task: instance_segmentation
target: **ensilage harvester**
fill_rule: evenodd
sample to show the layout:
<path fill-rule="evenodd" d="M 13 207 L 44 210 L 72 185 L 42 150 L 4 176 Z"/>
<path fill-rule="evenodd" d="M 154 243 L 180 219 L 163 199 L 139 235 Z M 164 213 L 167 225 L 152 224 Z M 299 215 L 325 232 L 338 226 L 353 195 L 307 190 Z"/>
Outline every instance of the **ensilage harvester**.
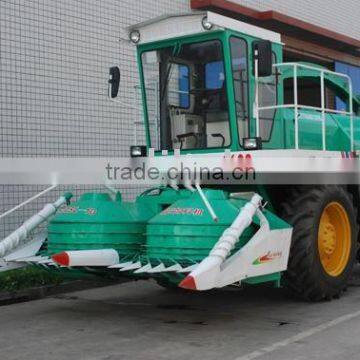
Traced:
<path fill-rule="evenodd" d="M 174 182 L 144 191 L 132 202 L 123 201 L 120 193 L 87 193 L 71 203 L 71 194 L 66 194 L 55 203 L 49 205 L 0 243 L 0 252 L 2 271 L 28 264 L 43 266 L 52 271 L 73 271 L 138 279 L 154 279 L 164 287 L 178 287 L 194 290 L 207 290 L 231 285 L 271 283 L 278 287 L 284 285 L 301 297 L 312 300 L 330 299 L 339 295 L 345 289 L 357 257 L 359 190 L 358 185 L 290 185 L 276 186 L 264 184 L 243 185 L 239 183 L 206 185 L 195 181 Z M 213 13 L 206 12 L 161 17 L 129 28 L 130 41 L 136 45 L 143 102 L 144 122 L 147 146 L 131 146 L 131 155 L 161 167 L 197 156 L 209 165 L 226 166 L 230 170 L 241 161 L 251 161 L 257 171 L 279 163 L 285 171 L 301 166 L 310 173 L 317 159 L 324 159 L 328 171 L 341 172 L 344 162 L 356 156 L 360 138 L 357 114 L 360 106 L 359 99 L 353 95 L 350 78 L 320 66 L 307 63 L 283 63 L 283 46 L 279 34 Z M 109 94 L 113 99 L 118 95 L 120 75 L 117 69 L 112 68 Z M 28 234 L 49 218 L 48 233 L 27 242 Z M 331 106 L 330 91 L 344 102 L 344 110 L 337 110 Z M 319 91 L 306 94 L 310 83 Z"/>

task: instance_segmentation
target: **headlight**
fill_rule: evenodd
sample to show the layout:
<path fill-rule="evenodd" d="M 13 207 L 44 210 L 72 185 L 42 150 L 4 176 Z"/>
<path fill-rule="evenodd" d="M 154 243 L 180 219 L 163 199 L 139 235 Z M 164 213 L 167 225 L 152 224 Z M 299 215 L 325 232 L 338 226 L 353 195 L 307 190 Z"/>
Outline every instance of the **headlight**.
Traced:
<path fill-rule="evenodd" d="M 260 137 L 256 137 L 254 138 L 244 138 L 243 141 L 243 148 L 246 150 L 261 150 L 262 148 L 262 140 Z"/>
<path fill-rule="evenodd" d="M 208 20 L 207 16 L 204 16 L 202 19 L 202 25 L 205 30 L 211 30 L 213 26 L 214 25 L 210 22 Z"/>
<path fill-rule="evenodd" d="M 141 146 L 137 146 L 135 145 L 130 147 L 130 156 L 133 157 L 146 157 L 147 153 L 147 147 L 142 145 Z"/>
<path fill-rule="evenodd" d="M 138 30 L 135 30 L 131 31 L 129 35 L 130 41 L 134 43 L 135 44 L 137 44 L 140 40 L 140 32 Z"/>

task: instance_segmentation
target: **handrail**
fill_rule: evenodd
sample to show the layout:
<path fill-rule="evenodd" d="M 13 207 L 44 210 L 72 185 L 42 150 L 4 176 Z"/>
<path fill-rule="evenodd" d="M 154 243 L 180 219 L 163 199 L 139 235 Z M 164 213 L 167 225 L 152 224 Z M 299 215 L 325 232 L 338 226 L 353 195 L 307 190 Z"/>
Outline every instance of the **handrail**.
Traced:
<path fill-rule="evenodd" d="M 58 186 L 59 185 L 55 184 L 44 190 L 32 197 L 17 205 L 11 209 L 0 215 L 0 219 L 1 219 L 12 213 L 22 207 L 35 200 L 48 192 L 52 190 Z"/>
<path fill-rule="evenodd" d="M 341 73 L 338 73 L 324 68 L 320 68 L 318 67 L 305 64 L 292 62 L 287 62 L 289 63 L 281 63 L 273 64 L 273 67 L 277 68 L 278 67 L 290 66 L 294 67 L 295 66 L 308 69 L 326 73 L 346 78 L 351 82 L 352 80 L 349 75 Z"/>
<path fill-rule="evenodd" d="M 0 258 L 2 258 L 10 252 L 15 249 L 25 241 L 28 237 L 30 233 L 56 213 L 57 209 L 61 207 L 64 203 L 69 204 L 71 199 L 73 195 L 70 193 L 66 193 L 53 203 L 50 203 L 46 205 L 36 214 L 31 217 L 27 220 L 17 229 L 0 242 Z"/>
<path fill-rule="evenodd" d="M 350 118 L 350 145 L 351 151 L 354 151 L 354 137 L 353 114 L 353 92 L 352 81 L 349 75 L 345 74 L 337 73 L 333 71 L 305 64 L 289 62 L 290 63 L 283 63 L 273 64 L 274 69 L 287 66 L 293 68 L 294 104 L 287 104 L 261 107 L 258 105 L 259 101 L 258 97 L 259 89 L 259 80 L 257 76 L 255 76 L 256 85 L 254 110 L 256 119 L 256 133 L 260 135 L 259 122 L 259 111 L 294 108 L 295 112 L 294 116 L 295 120 L 295 149 L 299 150 L 299 126 L 298 122 L 299 118 L 299 109 L 304 109 L 320 111 L 322 115 L 322 147 L 323 151 L 326 151 L 326 113 L 348 115 Z M 319 74 L 321 85 L 321 107 L 316 107 L 298 104 L 298 68 L 303 68 L 313 70 L 319 72 Z M 325 74 L 330 74 L 347 79 L 349 89 L 349 111 L 334 110 L 326 108 L 325 97 Z"/>
<path fill-rule="evenodd" d="M 293 108 L 294 106 L 294 104 L 286 104 L 282 105 L 277 105 L 271 106 L 259 107 L 259 110 L 265 111 L 266 110 L 273 110 L 280 109 Z M 325 111 L 329 113 L 339 114 L 346 115 L 350 115 L 350 112 L 325 108 Z M 298 105 L 299 109 L 300 108 L 311 110 L 321 111 L 322 109 L 321 107 L 317 107 L 306 105 Z"/>

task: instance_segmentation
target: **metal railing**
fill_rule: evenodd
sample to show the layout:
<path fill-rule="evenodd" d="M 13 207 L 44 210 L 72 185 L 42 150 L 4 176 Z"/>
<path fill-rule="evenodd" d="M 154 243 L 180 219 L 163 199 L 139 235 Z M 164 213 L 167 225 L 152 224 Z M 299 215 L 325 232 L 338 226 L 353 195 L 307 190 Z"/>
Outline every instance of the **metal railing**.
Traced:
<path fill-rule="evenodd" d="M 38 213 L 30 218 L 26 221 L 19 225 L 16 230 L 12 231 L 11 234 L 2 238 L 2 234 L 0 234 L 0 267 L 4 267 L 4 259 L 2 259 L 8 252 L 14 249 L 23 243 L 33 232 L 38 226 L 45 222 L 55 208 L 50 205 L 46 205 L 43 210 Z M 18 210 L 29 204 L 42 196 L 55 189 L 59 185 L 54 184 L 19 204 L 1 214 L 0 215 L 1 221 Z M 59 206 L 64 202 L 62 200 L 55 206 Z M 20 224 L 20 217 L 19 222 Z"/>
<path fill-rule="evenodd" d="M 258 71 L 255 71 L 255 79 L 256 85 L 254 110 L 256 121 L 256 133 L 258 138 L 260 135 L 260 111 L 273 110 L 290 108 L 294 108 L 295 128 L 295 149 L 299 150 L 299 109 L 305 109 L 319 111 L 322 115 L 322 150 L 326 152 L 326 113 L 339 114 L 349 116 L 350 126 L 350 147 L 352 152 L 354 149 L 354 139 L 353 108 L 353 91 L 351 78 L 348 75 L 339 73 L 313 66 L 297 63 L 281 63 L 272 65 L 276 69 L 286 67 L 293 67 L 294 104 L 268 106 L 264 107 L 259 106 L 259 78 L 257 75 Z M 299 104 L 298 95 L 298 68 L 302 68 L 318 72 L 320 77 L 321 97 L 321 107 L 308 106 Z M 349 87 L 349 111 L 345 111 L 330 109 L 326 108 L 325 93 L 325 74 L 331 74 L 346 79 Z M 254 67 L 258 67 L 256 63 Z"/>
<path fill-rule="evenodd" d="M 59 185 L 55 184 L 51 186 L 42 191 L 28 199 L 21 203 L 6 211 L 0 215 L 0 219 L 4 218 L 19 209 L 30 203 L 35 200 L 54 189 Z"/>

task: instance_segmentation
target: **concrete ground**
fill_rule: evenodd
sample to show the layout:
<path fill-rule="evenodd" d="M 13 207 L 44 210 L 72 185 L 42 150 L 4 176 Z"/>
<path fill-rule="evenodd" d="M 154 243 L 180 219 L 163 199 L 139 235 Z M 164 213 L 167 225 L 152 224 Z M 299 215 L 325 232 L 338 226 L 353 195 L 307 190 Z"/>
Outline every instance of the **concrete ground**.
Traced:
<path fill-rule="evenodd" d="M 229 360 L 272 359 L 280 360 L 321 359 L 360 359 L 360 270 L 356 274 L 349 289 L 340 300 L 313 304 L 294 300 L 285 296 L 281 290 L 267 289 L 252 289 L 244 291 L 237 289 L 228 289 L 205 293 L 187 293 L 166 291 L 152 282 L 140 281 L 51 297 L 46 299 L 0 307 L 0 360 L 42 359 L 51 360 L 65 359 L 108 360 L 156 360 L 160 359 L 179 360 Z"/>

